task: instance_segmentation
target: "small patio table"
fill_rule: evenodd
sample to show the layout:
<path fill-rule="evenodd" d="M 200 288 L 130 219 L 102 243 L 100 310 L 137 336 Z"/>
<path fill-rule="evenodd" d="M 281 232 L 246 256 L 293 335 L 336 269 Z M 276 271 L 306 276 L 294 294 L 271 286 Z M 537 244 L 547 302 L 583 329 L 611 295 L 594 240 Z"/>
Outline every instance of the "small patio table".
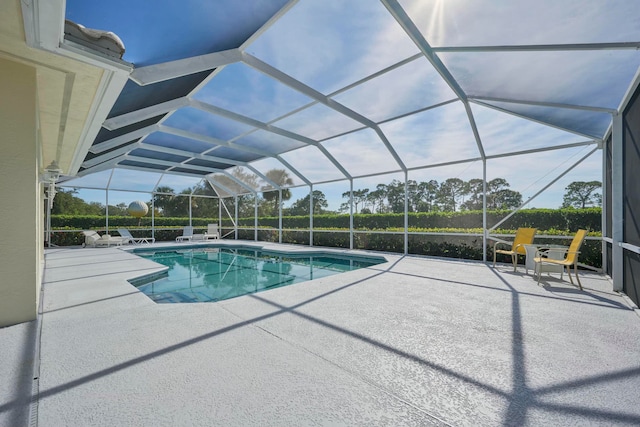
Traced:
<path fill-rule="evenodd" d="M 538 250 L 544 249 L 550 259 L 554 259 L 561 260 L 565 258 L 565 255 L 568 250 L 568 246 L 554 245 L 545 245 L 525 244 L 526 257 L 525 262 L 526 275 L 529 269 L 533 270 L 534 274 L 538 274 L 538 269 L 541 269 L 540 273 L 546 272 L 549 273 L 559 273 L 561 274 L 560 278 L 563 279 L 564 269 L 563 265 L 540 264 L 535 264 L 534 259 Z"/>

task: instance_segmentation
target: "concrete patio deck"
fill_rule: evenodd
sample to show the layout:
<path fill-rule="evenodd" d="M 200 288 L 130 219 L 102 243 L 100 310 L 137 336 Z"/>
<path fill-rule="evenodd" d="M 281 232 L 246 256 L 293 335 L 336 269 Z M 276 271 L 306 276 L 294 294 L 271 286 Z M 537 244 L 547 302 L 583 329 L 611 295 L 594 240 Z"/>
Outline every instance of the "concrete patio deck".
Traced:
<path fill-rule="evenodd" d="M 559 279 L 543 277 L 544 286 L 537 286 L 534 278 L 503 264 L 495 269 L 482 263 L 384 254 L 389 262 L 377 266 L 215 303 L 155 304 L 125 280 L 159 270 L 158 265 L 116 248 L 88 249 L 61 249 L 47 250 L 41 327 L 35 322 L 0 329 L 0 426 L 227 426 L 380 425 L 403 426 L 455 425 L 475 426 L 516 425 L 640 425 L 640 316 L 628 298 L 612 291 L 609 280 L 597 274 L 581 274 L 584 292 Z M 39 344 L 39 368 L 33 376 L 30 368 L 35 342 Z M 39 397 L 31 399 L 31 390 L 39 390 Z"/>

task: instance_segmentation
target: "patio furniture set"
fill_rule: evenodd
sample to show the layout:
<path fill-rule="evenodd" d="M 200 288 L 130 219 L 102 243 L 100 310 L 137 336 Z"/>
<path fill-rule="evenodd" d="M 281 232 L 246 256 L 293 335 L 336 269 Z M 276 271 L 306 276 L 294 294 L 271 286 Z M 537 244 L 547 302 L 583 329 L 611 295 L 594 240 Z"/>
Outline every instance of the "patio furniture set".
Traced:
<path fill-rule="evenodd" d="M 97 232 L 93 230 L 85 230 L 81 232 L 86 236 L 82 247 L 100 247 L 121 246 L 125 244 L 150 244 L 155 242 L 155 238 L 151 237 L 134 237 L 127 228 L 123 228 L 117 229 L 119 236 L 113 236 L 109 234 L 105 234 L 101 235 Z M 206 241 L 219 238 L 218 224 L 208 224 L 208 230 L 203 234 L 194 234 L 192 226 L 185 226 L 182 234 L 176 238 L 176 242 L 193 241 Z"/>
<path fill-rule="evenodd" d="M 572 285 L 574 284 L 571 273 L 572 266 L 580 290 L 582 287 L 578 274 L 578 259 L 581 246 L 588 232 L 583 229 L 578 230 L 569 246 L 549 245 L 542 246 L 533 244 L 534 237 L 537 230 L 534 228 L 518 228 L 513 242 L 508 242 L 501 240 L 495 239 L 493 267 L 495 268 L 497 254 L 503 254 L 512 256 L 511 257 L 515 273 L 517 267 L 519 255 L 525 255 L 525 270 L 527 274 L 530 268 L 537 276 L 537 282 L 539 285 L 542 272 L 553 273 L 560 273 L 562 280 L 565 269 Z M 497 245 L 508 245 L 512 245 L 510 249 L 497 249 Z"/>

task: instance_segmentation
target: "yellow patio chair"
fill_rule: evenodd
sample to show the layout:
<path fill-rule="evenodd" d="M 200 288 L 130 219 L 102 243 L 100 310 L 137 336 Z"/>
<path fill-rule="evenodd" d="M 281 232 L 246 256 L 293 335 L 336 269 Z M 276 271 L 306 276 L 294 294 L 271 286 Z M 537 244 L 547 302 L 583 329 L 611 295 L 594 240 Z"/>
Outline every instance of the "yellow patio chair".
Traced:
<path fill-rule="evenodd" d="M 511 257 L 514 268 L 514 272 L 516 271 L 517 263 L 517 255 L 526 255 L 525 245 L 533 243 L 534 237 L 537 230 L 536 228 L 518 228 L 514 240 L 511 244 L 511 250 L 501 249 L 497 249 L 497 245 L 501 244 L 506 245 L 510 244 L 510 242 L 500 241 L 495 241 L 493 249 L 494 257 L 493 262 L 493 266 L 495 269 L 496 261 L 496 256 L 498 253 L 512 256 Z"/>
<path fill-rule="evenodd" d="M 588 232 L 587 230 L 582 229 L 578 230 L 571 243 L 567 251 L 564 259 L 550 259 L 546 257 L 546 250 L 542 249 L 538 250 L 534 259 L 535 264 L 561 265 L 566 268 L 570 280 L 572 285 L 574 284 L 571 276 L 570 267 L 573 266 L 575 275 L 580 289 L 583 289 L 579 279 L 577 266 L 579 253 L 579 250 Z M 537 268 L 538 272 L 538 285 L 540 282 L 542 268 Z"/>

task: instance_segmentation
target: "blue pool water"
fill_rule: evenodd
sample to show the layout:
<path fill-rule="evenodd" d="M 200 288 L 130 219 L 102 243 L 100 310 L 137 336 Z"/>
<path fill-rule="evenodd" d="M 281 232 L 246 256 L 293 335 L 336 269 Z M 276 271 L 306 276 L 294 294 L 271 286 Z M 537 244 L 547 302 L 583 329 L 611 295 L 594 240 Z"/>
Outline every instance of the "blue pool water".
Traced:
<path fill-rule="evenodd" d="M 387 261 L 381 257 L 353 257 L 323 253 L 305 254 L 286 254 L 249 249 L 236 249 L 216 247 L 200 247 L 191 249 L 166 251 L 142 252 L 136 251 L 137 255 L 150 259 L 169 268 L 166 274 L 159 278 L 151 279 L 138 279 L 131 283 L 157 303 L 178 303 L 218 301 L 332 275 L 372 266 Z"/>

